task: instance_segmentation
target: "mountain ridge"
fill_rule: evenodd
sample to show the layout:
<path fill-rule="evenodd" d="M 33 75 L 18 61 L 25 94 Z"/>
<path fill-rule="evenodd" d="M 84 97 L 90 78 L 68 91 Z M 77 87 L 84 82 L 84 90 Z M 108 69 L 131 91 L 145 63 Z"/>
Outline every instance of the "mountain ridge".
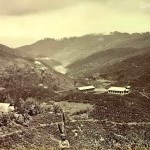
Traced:
<path fill-rule="evenodd" d="M 32 55 L 35 57 L 40 56 L 41 58 L 44 54 L 44 56 L 49 57 L 55 60 L 61 61 L 62 64 L 69 65 L 69 64 L 74 62 L 77 60 L 88 57 L 89 56 L 100 51 L 102 51 L 113 48 L 124 48 L 128 47 L 139 48 L 150 46 L 150 33 L 142 33 L 140 34 L 136 33 L 130 34 L 126 33 L 114 32 L 109 35 L 95 34 L 86 35 L 79 37 L 75 37 L 59 39 L 60 40 L 46 38 L 30 45 L 25 46 L 17 48 L 16 49 L 16 50 L 27 54 L 28 55 Z"/>
<path fill-rule="evenodd" d="M 130 47 L 126 48 L 121 48 L 109 49 L 104 51 L 98 52 L 87 57 L 87 58 L 79 60 L 67 66 L 68 70 L 68 74 L 80 75 L 87 74 L 85 73 L 91 72 L 97 69 L 99 70 L 100 69 L 105 67 L 110 66 L 116 63 L 118 63 L 122 61 L 135 55 L 137 55 L 145 51 L 147 51 L 147 48 L 142 49 L 138 49 Z"/>

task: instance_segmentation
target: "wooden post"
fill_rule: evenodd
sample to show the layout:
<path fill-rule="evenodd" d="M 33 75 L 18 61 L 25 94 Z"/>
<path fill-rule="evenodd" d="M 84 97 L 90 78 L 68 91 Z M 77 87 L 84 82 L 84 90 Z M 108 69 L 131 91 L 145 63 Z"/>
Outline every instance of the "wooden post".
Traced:
<path fill-rule="evenodd" d="M 65 126 L 66 122 L 65 115 L 63 111 L 62 114 L 62 121 L 60 125 L 58 122 L 58 127 L 60 134 L 61 141 L 59 142 L 59 146 L 61 150 L 64 150 L 70 148 L 70 146 L 69 142 L 66 138 Z"/>

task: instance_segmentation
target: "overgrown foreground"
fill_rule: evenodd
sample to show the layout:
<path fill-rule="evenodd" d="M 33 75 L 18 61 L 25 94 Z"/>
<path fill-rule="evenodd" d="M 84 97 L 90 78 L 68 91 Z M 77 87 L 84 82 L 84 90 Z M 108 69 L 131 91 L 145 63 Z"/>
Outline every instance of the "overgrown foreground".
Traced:
<path fill-rule="evenodd" d="M 141 97 L 135 99 L 131 98 L 134 95 L 122 96 L 123 97 L 104 94 L 80 93 L 67 93 L 62 96 L 53 98 L 53 101 L 47 99 L 45 103 L 41 103 L 34 99 L 30 98 L 18 105 L 18 112 L 19 116 L 16 116 L 16 114 L 11 114 L 7 116 L 2 116 L 1 122 L 0 133 L 0 148 L 3 149 L 45 149 L 59 149 L 59 142 L 62 140 L 60 135 L 61 135 L 58 125 L 65 122 L 65 138 L 69 141 L 70 149 L 76 149 L 80 150 L 85 149 L 89 150 L 102 149 L 121 149 L 125 150 L 127 149 L 132 150 L 149 149 L 150 141 L 150 118 L 149 114 L 150 112 L 149 105 L 149 101 Z M 62 117 L 63 111 L 65 115 L 65 121 Z"/>

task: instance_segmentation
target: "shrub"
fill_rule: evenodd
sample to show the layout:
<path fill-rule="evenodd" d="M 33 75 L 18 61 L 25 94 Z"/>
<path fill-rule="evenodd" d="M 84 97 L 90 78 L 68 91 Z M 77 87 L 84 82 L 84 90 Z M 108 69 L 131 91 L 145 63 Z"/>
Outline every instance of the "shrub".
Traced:
<path fill-rule="evenodd" d="M 54 107 L 54 113 L 57 114 L 58 113 L 62 113 L 63 112 L 62 108 L 58 105 L 55 104 Z"/>
<path fill-rule="evenodd" d="M 15 119 L 14 118 L 14 114 L 13 113 L 9 113 L 5 114 L 7 113 L 3 113 L 1 114 L 0 115 L 0 126 L 9 126 L 11 122 L 11 120 Z"/>
<path fill-rule="evenodd" d="M 40 113 L 40 105 L 36 100 L 32 98 L 28 98 L 24 103 L 22 106 L 22 111 L 21 109 L 23 115 L 24 114 L 30 114 L 28 115 L 32 116 L 36 115 Z"/>

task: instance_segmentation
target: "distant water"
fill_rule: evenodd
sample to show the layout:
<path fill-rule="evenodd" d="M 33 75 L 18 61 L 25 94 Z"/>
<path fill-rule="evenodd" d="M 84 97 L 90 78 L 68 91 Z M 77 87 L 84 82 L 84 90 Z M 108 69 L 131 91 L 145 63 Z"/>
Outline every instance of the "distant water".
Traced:
<path fill-rule="evenodd" d="M 57 72 L 63 73 L 61 74 L 66 74 L 67 70 L 63 65 L 60 65 L 54 68 Z"/>

